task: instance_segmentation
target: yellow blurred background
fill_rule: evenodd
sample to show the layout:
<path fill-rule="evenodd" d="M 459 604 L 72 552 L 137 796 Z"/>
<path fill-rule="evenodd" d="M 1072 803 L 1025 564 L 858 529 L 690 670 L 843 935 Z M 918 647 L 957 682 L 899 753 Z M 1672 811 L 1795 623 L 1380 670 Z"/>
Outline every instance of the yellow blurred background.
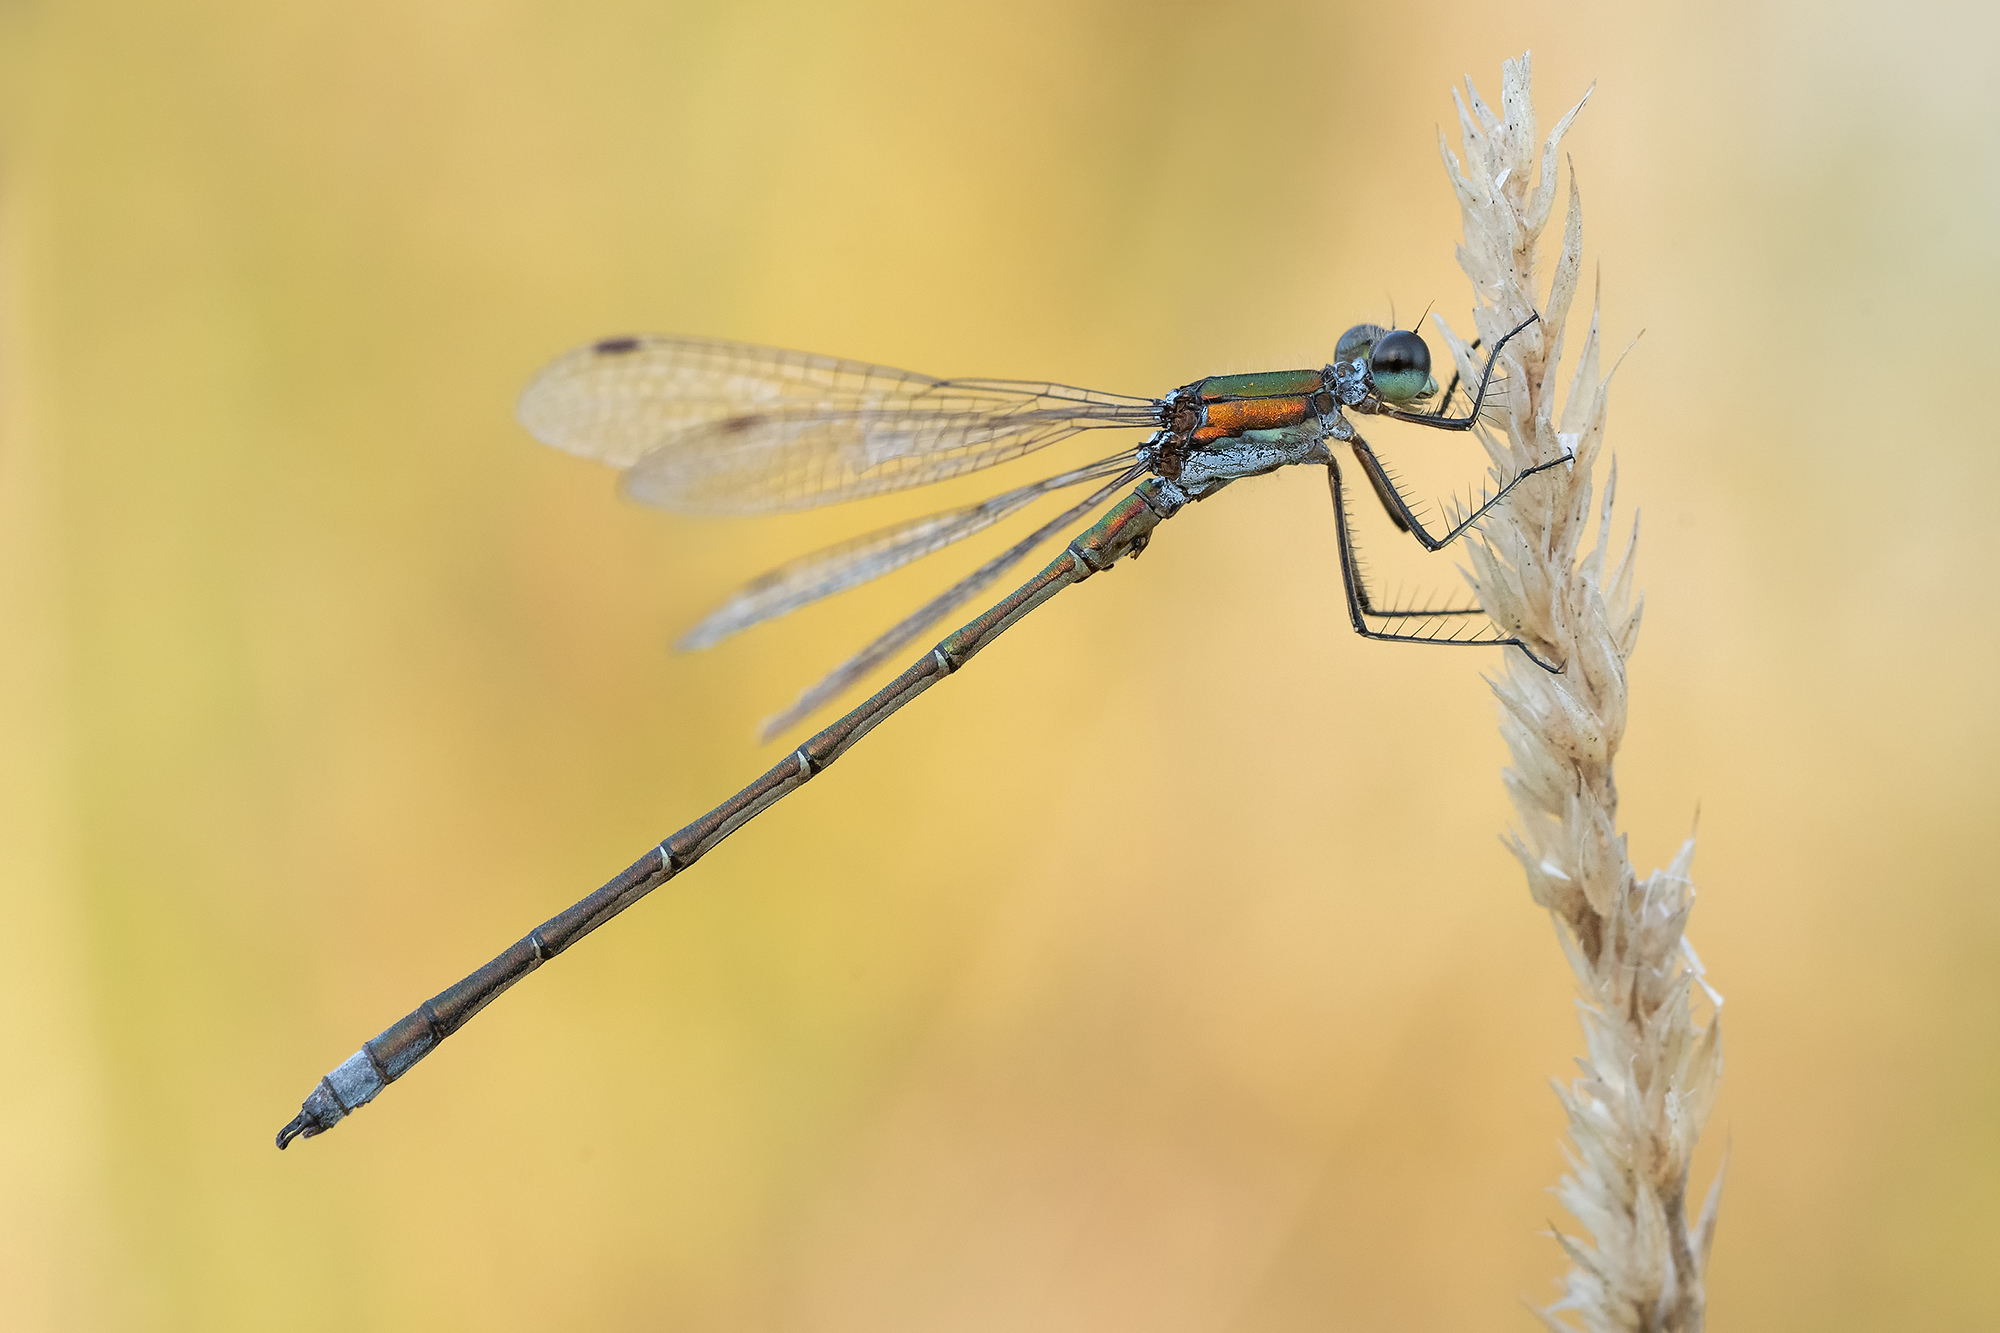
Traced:
<path fill-rule="evenodd" d="M 1995 455 L 1986 318 L 2000 292 L 1999 22 L 1991 5 L 1399 6 L 1336 4 L 131 4 L 76 0 L 0 10 L 0 882 L 10 943 L 0 977 L 0 1288 L 9 1329 L 1257 1330 L 1527 1328 L 1564 1264 L 1545 1231 L 1576 1029 L 1562 956 L 1509 857 L 1488 655 L 1363 644 L 1344 625 L 1324 485 L 1304 472 L 1238 486 L 1166 529 L 1143 561 L 1062 597 L 697 869 L 516 991 L 336 1134 L 277 1153 L 270 1140 L 320 1075 L 380 1029 L 761 771 L 755 723 L 996 543 L 924 565 L 696 656 L 669 643 L 736 583 L 783 557 L 945 502 L 929 494 L 757 522 L 678 521 L 618 501 L 611 472 L 534 445 L 510 417 L 526 377 L 574 343 L 632 329 L 715 334 L 955 374 L 1034 377 L 1151 394 L 1212 372 L 1319 364 L 1351 322 L 1470 308 L 1435 134 L 1462 73 L 1497 97 L 1500 60 L 1532 47 L 1543 126 L 1597 80 L 1571 139 L 1612 350 L 1645 333 L 1619 375 L 1610 430 L 1649 600 L 1620 775 L 1635 863 L 1663 864 L 1701 810 L 1694 939 L 1726 999 L 1727 1079 L 1700 1169 L 1733 1150 L 1710 1292 L 1716 1330 L 2000 1327 L 2000 877 L 1995 874 Z M 1480 476 L 1471 442 L 1414 431 L 1378 440 L 1437 492 Z M 1449 586 L 1449 558 L 1407 568 Z"/>

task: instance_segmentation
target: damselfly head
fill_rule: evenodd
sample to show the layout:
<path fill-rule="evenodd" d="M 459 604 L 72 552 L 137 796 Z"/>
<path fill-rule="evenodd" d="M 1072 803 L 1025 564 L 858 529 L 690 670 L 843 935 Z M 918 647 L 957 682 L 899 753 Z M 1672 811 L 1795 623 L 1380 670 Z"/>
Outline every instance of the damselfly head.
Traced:
<path fill-rule="evenodd" d="M 1373 389 L 1380 398 L 1395 405 L 1436 394 L 1438 387 L 1430 372 L 1431 362 L 1428 347 L 1419 335 L 1409 330 L 1390 330 L 1374 324 L 1360 324 L 1343 334 L 1336 347 L 1336 363 L 1344 363 L 1357 359 L 1365 360 Z"/>

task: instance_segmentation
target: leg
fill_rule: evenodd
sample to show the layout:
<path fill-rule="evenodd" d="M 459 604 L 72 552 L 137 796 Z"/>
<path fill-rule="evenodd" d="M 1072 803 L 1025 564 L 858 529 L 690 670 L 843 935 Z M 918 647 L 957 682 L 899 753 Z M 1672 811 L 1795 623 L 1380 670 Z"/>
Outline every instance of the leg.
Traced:
<path fill-rule="evenodd" d="M 1336 514 L 1337 546 L 1343 586 L 1352 626 L 1361 637 L 1382 641 L 1428 643 L 1468 646 L 1517 646 L 1533 663 L 1552 673 L 1560 673 L 1563 667 L 1548 661 L 1518 636 L 1478 638 L 1444 634 L 1426 624 L 1414 632 L 1402 633 L 1370 627 L 1366 618 L 1425 617 L 1436 623 L 1478 613 L 1470 610 L 1383 612 L 1375 610 L 1358 573 L 1341 476 L 1336 459 L 1328 459 L 1330 489 Z"/>
<path fill-rule="evenodd" d="M 1387 515 L 1399 531 L 1407 533 L 1411 531 L 1411 523 L 1404 516 L 1408 511 L 1408 507 L 1380 464 L 1374 458 L 1371 451 L 1363 465 L 1363 469 Z"/>
<path fill-rule="evenodd" d="M 1436 551 L 1449 544 L 1480 520 L 1528 477 L 1572 461 L 1570 455 L 1525 469 L 1506 482 L 1500 489 L 1442 536 L 1434 536 L 1418 521 L 1365 440 L 1356 433 L 1348 442 L 1382 502 L 1399 529 L 1408 532 L 1428 550 Z"/>
<path fill-rule="evenodd" d="M 1479 607 L 1418 608 L 1398 610 L 1377 607 L 1367 586 L 1346 520 L 1344 488 L 1336 461 L 1329 459 L 1330 482 L 1341 527 L 1338 535 L 1344 582 L 1351 617 L 1358 632 L 1371 637 L 1377 637 L 1363 622 L 1363 618 L 1390 619 L 1436 619 L 1483 615 Z"/>
<path fill-rule="evenodd" d="M 1451 401 L 1461 382 L 1461 376 L 1455 367 L 1451 381 L 1438 403 L 1437 411 L 1438 415 L 1448 415 Z M 1475 338 L 1469 346 L 1469 350 L 1477 351 L 1481 346 L 1482 339 Z"/>
<path fill-rule="evenodd" d="M 1366 410 L 1385 416 L 1449 430 L 1469 430 L 1476 424 L 1491 382 L 1492 373 L 1500 353 L 1512 339 L 1539 320 L 1539 314 L 1531 314 L 1529 318 L 1500 338 L 1490 354 L 1470 409 L 1464 418 L 1454 418 L 1435 413 L 1412 412 L 1378 401 Z"/>

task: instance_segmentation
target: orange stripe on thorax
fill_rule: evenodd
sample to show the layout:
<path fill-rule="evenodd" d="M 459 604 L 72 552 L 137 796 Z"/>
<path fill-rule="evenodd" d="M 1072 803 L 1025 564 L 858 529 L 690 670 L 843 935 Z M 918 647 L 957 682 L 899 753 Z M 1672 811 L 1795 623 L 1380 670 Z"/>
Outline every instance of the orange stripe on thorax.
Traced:
<path fill-rule="evenodd" d="M 1248 431 L 1285 428 L 1303 423 L 1312 412 L 1308 394 L 1290 396 L 1240 399 L 1206 404 L 1203 424 L 1190 437 L 1195 443 L 1204 443 L 1241 435 Z"/>

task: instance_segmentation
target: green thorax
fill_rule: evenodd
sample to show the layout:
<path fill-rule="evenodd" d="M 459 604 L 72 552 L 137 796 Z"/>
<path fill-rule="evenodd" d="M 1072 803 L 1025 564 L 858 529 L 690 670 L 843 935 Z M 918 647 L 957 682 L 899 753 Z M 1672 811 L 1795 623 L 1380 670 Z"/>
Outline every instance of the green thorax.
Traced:
<path fill-rule="evenodd" d="M 1235 398 L 1256 398 L 1304 395 L 1316 392 L 1321 387 L 1322 373 L 1319 369 L 1260 372 L 1232 375 L 1211 376 L 1200 382 L 1200 398 L 1206 402 Z"/>

